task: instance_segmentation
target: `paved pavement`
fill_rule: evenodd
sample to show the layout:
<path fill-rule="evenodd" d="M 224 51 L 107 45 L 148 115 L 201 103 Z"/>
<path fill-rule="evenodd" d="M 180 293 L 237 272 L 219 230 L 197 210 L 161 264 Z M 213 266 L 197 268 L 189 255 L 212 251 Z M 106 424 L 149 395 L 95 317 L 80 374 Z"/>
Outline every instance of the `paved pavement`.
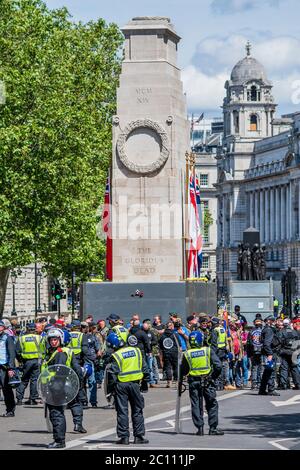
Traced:
<path fill-rule="evenodd" d="M 218 394 L 220 417 L 219 427 L 225 431 L 225 436 L 207 436 L 208 426 L 205 426 L 205 436 L 201 437 L 195 435 L 195 430 L 191 418 L 188 395 L 188 391 L 183 395 L 181 419 L 182 433 L 177 435 L 174 429 L 175 419 L 176 389 L 157 388 L 151 390 L 145 395 L 146 407 L 145 412 L 147 436 L 150 442 L 146 449 L 180 449 L 185 450 L 199 449 L 266 450 L 287 449 L 300 450 L 300 396 L 299 391 L 288 391 L 282 392 L 280 397 L 258 396 L 256 392 L 247 389 L 230 392 L 222 392 Z M 43 407 L 23 406 L 16 409 L 16 417 L 8 419 L 0 418 L 0 449 L 45 449 L 47 444 L 53 439 L 46 429 L 46 425 L 43 415 Z M 104 409 L 105 401 L 99 389 L 99 408 L 84 410 L 84 425 L 89 432 L 84 435 L 79 435 L 72 432 L 73 426 L 70 412 L 66 411 L 67 421 L 67 448 L 78 450 L 119 449 L 123 447 L 115 445 L 116 436 L 115 431 L 116 418 L 115 411 L 110 409 Z M 124 447 L 128 450 L 142 448 L 133 445 Z M 0 413 L 4 412 L 4 404 L 0 401 Z"/>

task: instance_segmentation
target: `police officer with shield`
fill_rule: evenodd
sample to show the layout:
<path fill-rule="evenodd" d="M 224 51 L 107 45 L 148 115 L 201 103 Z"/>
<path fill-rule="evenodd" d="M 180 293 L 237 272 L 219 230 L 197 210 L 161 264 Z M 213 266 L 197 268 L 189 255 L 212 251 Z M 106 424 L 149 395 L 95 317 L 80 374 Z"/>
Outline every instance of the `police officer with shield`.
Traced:
<path fill-rule="evenodd" d="M 147 392 L 148 388 L 147 382 L 149 379 L 149 374 L 147 366 L 140 350 L 137 346 L 137 340 L 135 336 L 129 336 L 127 341 L 128 345 L 115 333 L 110 333 L 107 338 L 107 345 L 115 350 L 110 359 L 109 376 L 108 374 L 109 389 L 112 390 L 115 396 L 115 403 L 117 414 L 117 434 L 119 438 L 116 444 L 129 445 L 129 423 L 128 402 L 130 403 L 133 428 L 134 440 L 134 444 L 146 444 L 150 441 L 144 438 L 145 430 L 143 413 L 144 403 L 144 398 L 140 390 Z"/>
<path fill-rule="evenodd" d="M 209 431 L 209 435 L 222 435 L 225 433 L 218 428 L 218 403 L 216 399 L 216 389 L 215 382 L 222 370 L 222 363 L 212 348 L 203 345 L 204 341 L 204 336 L 202 332 L 198 331 L 194 331 L 189 336 L 189 341 L 191 348 L 183 354 L 180 373 L 180 382 L 182 382 L 184 376 L 188 375 L 189 389 L 193 422 L 198 431 L 195 433 L 200 436 L 204 436 L 203 399 L 204 399 L 208 415 Z"/>
<path fill-rule="evenodd" d="M 22 366 L 22 375 L 21 382 L 16 391 L 17 405 L 22 405 L 25 391 L 30 382 L 30 395 L 29 400 L 24 403 L 27 405 L 38 405 L 38 397 L 37 382 L 40 370 L 39 359 L 41 358 L 42 352 L 40 348 L 40 344 L 42 339 L 40 335 L 36 334 L 35 329 L 35 323 L 29 323 L 26 327 L 26 334 L 19 336 L 16 346 L 16 351 L 17 357 Z"/>
<path fill-rule="evenodd" d="M 64 379 L 59 377 L 59 372 L 60 366 L 66 366 L 77 374 L 78 378 L 78 385 L 74 392 L 71 389 L 71 400 L 67 400 L 68 406 L 72 413 L 74 424 L 74 432 L 87 433 L 82 425 L 83 411 L 82 405 L 78 397 L 79 386 L 83 379 L 83 372 L 73 352 L 70 348 L 64 347 L 63 342 L 64 336 L 61 330 L 54 328 L 48 331 L 47 336 L 47 340 L 49 347 L 41 368 L 41 374 L 39 380 L 42 395 L 46 402 L 50 412 L 50 420 L 52 424 L 54 441 L 48 445 L 48 449 L 57 449 L 65 447 L 66 422 L 64 413 L 66 394 L 64 389 L 66 382 Z M 44 386 L 44 394 L 43 391 L 43 384 Z"/>

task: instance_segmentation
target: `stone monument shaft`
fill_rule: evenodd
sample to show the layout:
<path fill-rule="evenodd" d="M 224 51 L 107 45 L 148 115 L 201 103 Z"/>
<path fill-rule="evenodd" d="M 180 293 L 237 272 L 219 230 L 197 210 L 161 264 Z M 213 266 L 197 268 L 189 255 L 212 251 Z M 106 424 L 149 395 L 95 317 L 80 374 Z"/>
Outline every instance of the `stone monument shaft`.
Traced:
<path fill-rule="evenodd" d="M 180 72 L 177 66 L 177 48 L 180 40 L 168 18 L 152 17 L 142 17 L 131 20 L 122 30 L 125 37 L 125 53 L 117 96 L 117 113 L 113 121 L 112 215 L 113 259 L 113 282 L 177 282 L 183 277 L 184 247 L 183 243 L 184 215 L 184 186 L 185 154 L 189 149 L 189 124 L 187 118 L 186 101 L 183 93 Z"/>

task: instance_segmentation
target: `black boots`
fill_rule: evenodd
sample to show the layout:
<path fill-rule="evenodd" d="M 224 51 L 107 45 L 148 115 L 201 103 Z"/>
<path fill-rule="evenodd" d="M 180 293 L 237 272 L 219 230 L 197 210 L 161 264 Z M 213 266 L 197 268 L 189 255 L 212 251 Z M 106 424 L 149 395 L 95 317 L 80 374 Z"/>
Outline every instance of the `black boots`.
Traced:
<path fill-rule="evenodd" d="M 83 427 L 83 426 L 79 424 L 75 424 L 74 427 L 74 432 L 81 433 L 87 433 L 87 432 Z"/>
<path fill-rule="evenodd" d="M 66 447 L 65 442 L 57 442 L 55 441 L 53 442 L 48 445 L 48 449 L 59 449 L 64 448 Z"/>
<path fill-rule="evenodd" d="M 200 427 L 196 433 L 196 435 L 201 436 L 205 435 L 204 434 L 204 427 L 202 427 L 204 426 Z"/>
<path fill-rule="evenodd" d="M 216 435 L 221 436 L 219 435 L 224 435 L 224 432 L 221 430 L 217 428 L 210 428 L 209 433 L 209 435 Z"/>
<path fill-rule="evenodd" d="M 146 439 L 142 436 L 135 436 L 134 441 L 135 444 L 148 444 L 149 442 L 150 441 Z"/>
<path fill-rule="evenodd" d="M 30 399 L 26 401 L 23 403 L 26 405 L 38 405 L 39 403 L 34 399 Z"/>
<path fill-rule="evenodd" d="M 127 437 L 122 437 L 124 438 L 120 438 L 117 442 L 116 440 L 116 444 L 121 445 L 129 445 L 129 438 Z"/>

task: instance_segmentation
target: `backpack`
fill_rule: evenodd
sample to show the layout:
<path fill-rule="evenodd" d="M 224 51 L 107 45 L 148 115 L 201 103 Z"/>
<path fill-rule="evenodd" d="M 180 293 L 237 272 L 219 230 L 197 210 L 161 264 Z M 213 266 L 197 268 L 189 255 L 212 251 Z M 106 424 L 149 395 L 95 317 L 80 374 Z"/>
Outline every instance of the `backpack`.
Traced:
<path fill-rule="evenodd" d="M 261 354 L 262 350 L 262 344 L 261 337 L 262 329 L 258 328 L 253 330 L 252 330 L 250 334 L 250 338 L 252 349 L 254 354 Z"/>

